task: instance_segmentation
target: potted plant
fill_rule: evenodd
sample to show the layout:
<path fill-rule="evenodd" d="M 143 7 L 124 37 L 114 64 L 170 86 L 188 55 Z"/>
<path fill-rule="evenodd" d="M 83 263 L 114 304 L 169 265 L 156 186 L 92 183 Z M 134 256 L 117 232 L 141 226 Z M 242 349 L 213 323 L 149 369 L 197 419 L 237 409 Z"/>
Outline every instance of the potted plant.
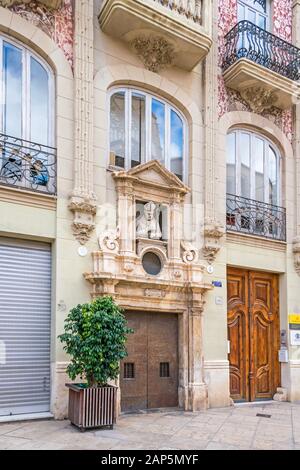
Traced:
<path fill-rule="evenodd" d="M 104 296 L 89 303 L 78 305 L 72 309 L 65 320 L 64 333 L 58 337 L 64 345 L 64 349 L 72 359 L 67 368 L 67 373 L 73 381 L 79 376 L 85 383 L 66 384 L 69 388 L 69 407 L 68 416 L 71 422 L 82 430 L 104 426 L 113 426 L 116 419 L 116 397 L 117 387 L 107 383 L 117 378 L 119 373 L 119 361 L 127 355 L 125 346 L 127 335 L 133 331 L 127 327 L 127 322 L 120 308 L 110 296 Z"/>

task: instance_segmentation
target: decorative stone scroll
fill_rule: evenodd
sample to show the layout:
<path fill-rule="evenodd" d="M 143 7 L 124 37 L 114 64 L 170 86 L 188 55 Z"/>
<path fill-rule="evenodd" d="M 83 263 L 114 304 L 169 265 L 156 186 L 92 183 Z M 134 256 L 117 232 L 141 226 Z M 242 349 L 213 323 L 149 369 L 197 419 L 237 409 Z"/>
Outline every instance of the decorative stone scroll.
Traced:
<path fill-rule="evenodd" d="M 46 8 L 55 10 L 61 8 L 63 4 L 63 0 L 38 0 L 38 4 L 39 3 L 45 6 Z M 21 4 L 28 4 L 32 3 L 32 0 L 0 0 L 0 6 L 6 7 L 8 8 L 16 4 L 16 5 Z"/>
<path fill-rule="evenodd" d="M 145 68 L 153 72 L 158 73 L 162 69 L 168 66 L 172 65 L 174 58 L 174 48 L 172 44 L 164 38 L 159 36 L 144 36 L 142 35 L 135 38 L 132 42 L 132 47 L 135 52 L 140 58 L 144 64 Z"/>
<path fill-rule="evenodd" d="M 100 234 L 98 238 L 99 246 L 102 251 L 107 251 L 115 253 L 118 253 L 119 249 L 119 243 L 118 241 L 120 237 L 120 230 L 118 226 L 116 229 L 107 230 Z"/>
<path fill-rule="evenodd" d="M 182 259 L 184 263 L 189 264 L 196 263 L 198 259 L 198 250 L 189 242 L 181 240 L 182 255 Z"/>

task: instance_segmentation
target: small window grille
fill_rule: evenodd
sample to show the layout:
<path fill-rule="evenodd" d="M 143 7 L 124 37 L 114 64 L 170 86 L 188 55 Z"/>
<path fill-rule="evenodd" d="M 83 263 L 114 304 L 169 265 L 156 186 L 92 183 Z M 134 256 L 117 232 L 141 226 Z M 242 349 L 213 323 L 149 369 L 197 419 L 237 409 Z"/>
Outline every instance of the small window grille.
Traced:
<path fill-rule="evenodd" d="M 170 377 L 170 371 L 169 362 L 161 362 L 160 365 L 160 376 L 161 378 Z"/>
<path fill-rule="evenodd" d="M 135 372 L 134 363 L 124 363 L 124 379 L 131 379 L 135 378 Z"/>

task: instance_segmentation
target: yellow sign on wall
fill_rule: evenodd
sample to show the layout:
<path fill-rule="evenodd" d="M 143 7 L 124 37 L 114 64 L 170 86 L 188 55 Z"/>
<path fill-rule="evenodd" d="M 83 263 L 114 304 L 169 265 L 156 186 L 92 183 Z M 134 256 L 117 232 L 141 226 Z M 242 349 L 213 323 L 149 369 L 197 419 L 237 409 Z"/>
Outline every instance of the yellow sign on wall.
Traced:
<path fill-rule="evenodd" d="M 300 324 L 300 314 L 289 314 L 289 324 Z"/>

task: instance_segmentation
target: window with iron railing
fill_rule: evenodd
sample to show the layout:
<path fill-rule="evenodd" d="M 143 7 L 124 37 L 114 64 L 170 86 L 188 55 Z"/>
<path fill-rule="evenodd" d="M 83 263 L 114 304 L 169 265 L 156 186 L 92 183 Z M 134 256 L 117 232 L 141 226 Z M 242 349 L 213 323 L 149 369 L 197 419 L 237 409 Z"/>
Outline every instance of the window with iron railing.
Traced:
<path fill-rule="evenodd" d="M 5 36 L 0 36 L 0 81 L 1 85 L 0 92 L 0 184 L 51 194 L 56 194 L 56 150 L 54 146 L 54 127 L 53 123 L 54 101 L 54 80 L 52 72 L 48 65 L 29 49 Z"/>
<path fill-rule="evenodd" d="M 285 240 L 285 209 L 281 207 L 280 175 L 281 171 L 281 156 L 277 147 L 267 138 L 255 132 L 245 129 L 235 129 L 228 134 L 227 139 L 227 206 L 226 210 L 227 222 L 227 229 L 239 232 L 248 233 L 280 240 Z"/>

